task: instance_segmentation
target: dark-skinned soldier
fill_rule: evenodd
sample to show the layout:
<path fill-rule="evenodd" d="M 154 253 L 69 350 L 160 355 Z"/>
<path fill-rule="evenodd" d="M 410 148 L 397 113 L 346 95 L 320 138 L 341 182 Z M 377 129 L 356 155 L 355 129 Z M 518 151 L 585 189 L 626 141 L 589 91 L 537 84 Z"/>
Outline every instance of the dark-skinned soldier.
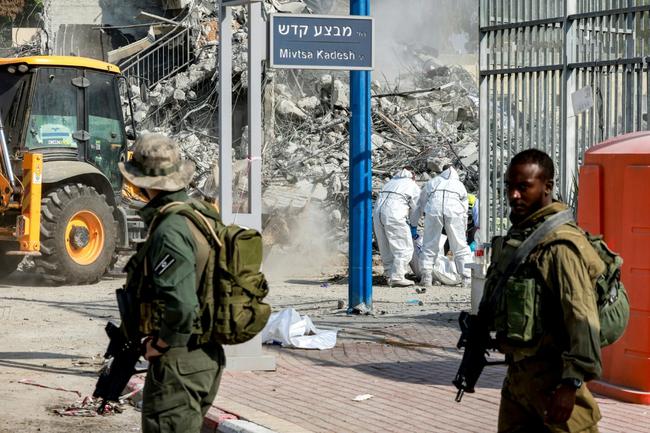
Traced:
<path fill-rule="evenodd" d="M 505 237 L 493 241 L 492 263 L 489 269 L 480 314 L 488 316 L 492 330 L 496 331 L 498 348 L 506 355 L 508 370 L 502 389 L 497 431 L 507 433 L 568 432 L 598 432 L 597 424 L 601 416 L 596 402 L 584 383 L 601 375 L 600 329 L 594 284 L 595 280 L 604 270 L 604 265 L 589 242 L 577 228 L 566 223 L 551 231 L 508 279 L 499 297 L 490 297 L 496 287 L 498 261 L 509 259 L 509 254 L 549 217 L 568 208 L 563 204 L 553 200 L 554 174 L 553 162 L 546 153 L 531 148 L 513 156 L 506 174 L 506 186 L 512 226 Z"/>
<path fill-rule="evenodd" d="M 201 343 L 201 329 L 197 328 L 199 305 L 197 294 L 201 257 L 207 257 L 208 244 L 185 217 L 173 213 L 159 219 L 147 241 L 127 264 L 127 290 L 137 294 L 139 317 L 139 336 L 144 337 L 145 357 L 150 363 L 143 392 L 142 429 L 144 433 L 165 432 L 199 432 L 205 415 L 216 395 L 225 360 L 222 347 L 213 343 Z M 163 206 L 173 202 L 187 202 L 189 198 L 186 191 L 194 172 L 193 162 L 182 160 L 179 148 L 173 141 L 162 135 L 142 135 L 136 142 L 132 159 L 119 165 L 125 180 L 136 186 L 149 201 L 139 212 L 144 222 L 150 225 Z"/>

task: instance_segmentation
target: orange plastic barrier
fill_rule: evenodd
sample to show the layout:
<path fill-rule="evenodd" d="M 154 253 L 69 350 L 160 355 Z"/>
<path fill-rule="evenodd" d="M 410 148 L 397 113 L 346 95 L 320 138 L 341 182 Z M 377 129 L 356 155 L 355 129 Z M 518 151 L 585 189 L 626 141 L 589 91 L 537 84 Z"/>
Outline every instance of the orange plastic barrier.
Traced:
<path fill-rule="evenodd" d="M 621 400 L 635 403 L 650 404 L 650 132 L 639 132 L 610 139 L 588 150 L 585 155 L 584 164 L 580 171 L 578 202 L 578 223 L 586 230 L 594 234 L 602 234 L 609 246 L 623 256 L 622 280 L 626 287 L 630 299 L 631 313 L 629 325 L 623 337 L 611 346 L 603 349 L 603 374 L 601 380 L 589 383 L 590 390 Z"/>

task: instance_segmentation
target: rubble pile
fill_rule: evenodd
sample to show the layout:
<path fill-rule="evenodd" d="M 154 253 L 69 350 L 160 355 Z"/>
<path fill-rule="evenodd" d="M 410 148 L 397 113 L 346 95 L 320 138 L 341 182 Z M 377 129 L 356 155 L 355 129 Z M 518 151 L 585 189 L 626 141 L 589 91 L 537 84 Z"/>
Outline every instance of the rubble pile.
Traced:
<path fill-rule="evenodd" d="M 475 191 L 478 185 L 478 89 L 472 76 L 462 67 L 447 67 L 428 62 L 419 71 L 397 85 L 375 81 L 372 86 L 372 133 L 373 191 L 377 192 L 386 179 L 404 165 L 412 165 L 419 174 L 419 180 L 424 181 L 439 172 L 446 163 L 454 163 L 469 189 Z M 275 125 L 275 136 L 272 143 L 267 143 L 264 155 L 264 177 L 272 191 L 277 188 L 277 194 L 286 194 L 286 185 L 293 185 L 295 190 L 304 192 L 303 203 L 309 198 L 322 201 L 331 212 L 333 225 L 346 218 L 348 205 L 349 138 L 348 131 L 350 115 L 347 75 L 319 75 L 309 72 L 289 72 L 277 76 L 274 87 Z M 285 201 L 285 207 L 302 208 L 294 199 Z M 265 206 L 273 205 L 268 187 L 265 193 Z M 282 208 L 282 200 L 276 199 L 276 206 Z M 285 184 L 284 188 L 278 190 L 278 184 Z M 405 81 L 410 89 L 404 91 Z"/>
<path fill-rule="evenodd" d="M 333 236 L 345 241 L 348 197 L 350 95 L 347 73 L 322 74 L 311 71 L 267 71 L 264 85 L 265 139 L 263 150 L 263 195 L 265 226 L 269 228 L 269 239 L 285 243 L 290 237 L 288 230 L 310 204 L 316 203 L 328 216 L 330 226 L 338 228 Z M 392 82 L 386 79 L 372 82 L 372 136 L 373 190 L 377 192 L 387 178 L 404 165 L 414 166 L 422 182 L 438 172 L 447 163 L 454 163 L 470 191 L 478 188 L 478 92 L 476 81 L 462 66 L 446 66 L 438 63 L 434 53 L 419 52 L 410 70 Z M 216 118 L 218 99 L 217 53 L 218 31 L 214 2 L 196 1 L 186 18 L 197 31 L 194 36 L 195 59 L 189 68 L 148 89 L 132 85 L 135 109 L 133 117 L 139 130 L 169 134 L 179 142 L 186 157 L 198 163 L 196 186 L 205 191 L 218 158 L 218 135 Z M 247 35 L 244 8 L 233 8 L 233 102 L 245 101 L 247 83 L 246 70 Z M 264 2 L 267 12 L 308 12 L 313 5 L 294 0 L 272 0 Z M 246 171 L 247 165 L 245 125 L 241 131 L 234 131 L 236 140 L 233 163 Z M 125 103 L 125 113 L 130 113 Z"/>

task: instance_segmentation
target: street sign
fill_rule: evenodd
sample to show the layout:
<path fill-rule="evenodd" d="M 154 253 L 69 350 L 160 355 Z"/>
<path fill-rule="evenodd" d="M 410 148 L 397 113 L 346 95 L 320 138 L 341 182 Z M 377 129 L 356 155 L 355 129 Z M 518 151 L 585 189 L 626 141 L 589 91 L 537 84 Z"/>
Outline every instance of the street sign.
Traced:
<path fill-rule="evenodd" d="M 310 69 L 351 70 L 372 70 L 374 66 L 374 21 L 372 17 L 358 16 L 342 16 L 287 14 L 272 14 L 270 18 L 270 64 L 272 68 Z"/>

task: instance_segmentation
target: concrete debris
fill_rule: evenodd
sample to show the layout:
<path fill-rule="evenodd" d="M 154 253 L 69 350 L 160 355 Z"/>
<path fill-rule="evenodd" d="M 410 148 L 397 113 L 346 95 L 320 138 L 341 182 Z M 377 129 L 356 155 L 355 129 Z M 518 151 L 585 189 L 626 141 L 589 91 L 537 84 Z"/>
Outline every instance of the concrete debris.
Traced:
<path fill-rule="evenodd" d="M 303 13 L 306 7 L 306 4 L 301 1 L 291 0 L 271 0 L 271 3 L 275 9 L 279 12 L 288 13 Z"/>
<path fill-rule="evenodd" d="M 301 109 L 292 101 L 284 99 L 278 103 L 276 109 L 276 113 L 280 116 L 287 118 L 292 118 L 295 120 L 302 120 L 306 118 L 307 114 Z"/>
<path fill-rule="evenodd" d="M 478 145 L 477 100 L 478 90 L 475 80 L 461 68 L 445 66 L 439 73 L 429 63 L 421 67 L 430 74 L 415 71 L 410 81 L 402 79 L 400 85 L 373 83 L 372 116 L 373 124 L 372 147 L 373 169 L 373 192 L 377 192 L 385 180 L 403 165 L 413 165 L 419 174 L 418 181 L 424 182 L 441 171 L 445 164 L 454 163 L 471 192 L 476 192 L 478 175 Z M 301 187 L 306 181 L 313 185 L 320 184 L 327 193 L 326 198 L 319 197 L 330 216 L 330 224 L 338 228 L 336 236 L 344 245 L 347 237 L 345 222 L 348 214 L 349 122 L 349 95 L 346 75 L 319 74 L 307 71 L 281 72 L 276 75 L 276 112 L 274 141 L 265 145 L 263 179 L 274 182 L 274 189 L 264 191 L 265 197 L 274 195 L 278 184 L 292 185 L 306 196 L 308 191 Z M 292 107 L 289 100 L 306 116 L 286 116 Z M 425 90 L 413 94 L 409 91 L 400 92 L 400 88 L 407 86 Z M 265 207 L 265 211 L 278 214 L 286 210 L 281 206 L 277 208 Z M 315 188 L 310 197 L 315 198 Z"/>
<path fill-rule="evenodd" d="M 332 97 L 332 106 L 339 108 L 345 108 L 349 107 L 348 85 L 343 83 L 341 80 L 336 80 L 333 82 Z"/>
<path fill-rule="evenodd" d="M 173 98 L 177 101 L 185 101 L 186 99 L 186 94 L 183 90 L 177 89 L 176 89 L 173 94 Z"/>
<path fill-rule="evenodd" d="M 302 211 L 312 203 L 318 203 L 328 220 L 328 236 L 340 246 L 341 251 L 347 251 L 347 232 L 349 173 L 349 127 L 350 113 L 349 74 L 340 72 L 324 73 L 315 71 L 277 70 L 266 74 L 264 85 L 265 141 L 263 147 L 263 204 L 265 231 L 274 242 L 283 242 L 291 238 L 286 222 L 299 218 Z M 419 53 L 415 65 L 393 82 L 386 80 L 372 82 L 372 127 L 373 193 L 377 192 L 383 183 L 399 168 L 405 165 L 414 165 L 420 182 L 424 182 L 441 171 L 445 164 L 454 163 L 470 192 L 478 189 L 478 89 L 476 79 L 462 66 L 439 64 L 433 51 L 430 55 Z M 179 141 L 186 157 L 197 163 L 197 176 L 192 185 L 205 193 L 207 187 L 215 195 L 214 166 L 218 162 L 217 100 L 217 55 L 218 31 L 214 2 L 202 0 L 191 3 L 188 22 L 196 27 L 195 58 L 191 65 L 145 91 L 133 93 L 136 111 L 133 117 L 141 131 L 162 132 Z M 243 173 L 235 183 L 234 190 L 246 191 L 246 172 L 249 163 L 245 116 L 247 101 L 246 59 L 248 39 L 244 9 L 236 6 L 233 10 L 233 162 Z M 324 1 L 266 0 L 263 5 L 268 13 L 310 10 L 329 7 Z M 125 103 L 125 112 L 129 122 L 131 115 Z"/>
<path fill-rule="evenodd" d="M 316 108 L 319 104 L 320 106 L 320 99 L 315 96 L 310 96 L 312 97 L 307 97 L 302 99 L 298 101 L 297 105 L 301 110 L 306 111 L 317 109 Z"/>
<path fill-rule="evenodd" d="M 123 412 L 125 403 L 105 402 L 101 399 L 97 399 L 88 396 L 83 399 L 62 407 L 55 407 L 51 409 L 53 413 L 62 416 L 87 417 L 98 417 L 101 408 L 101 416 L 119 414 Z"/>

